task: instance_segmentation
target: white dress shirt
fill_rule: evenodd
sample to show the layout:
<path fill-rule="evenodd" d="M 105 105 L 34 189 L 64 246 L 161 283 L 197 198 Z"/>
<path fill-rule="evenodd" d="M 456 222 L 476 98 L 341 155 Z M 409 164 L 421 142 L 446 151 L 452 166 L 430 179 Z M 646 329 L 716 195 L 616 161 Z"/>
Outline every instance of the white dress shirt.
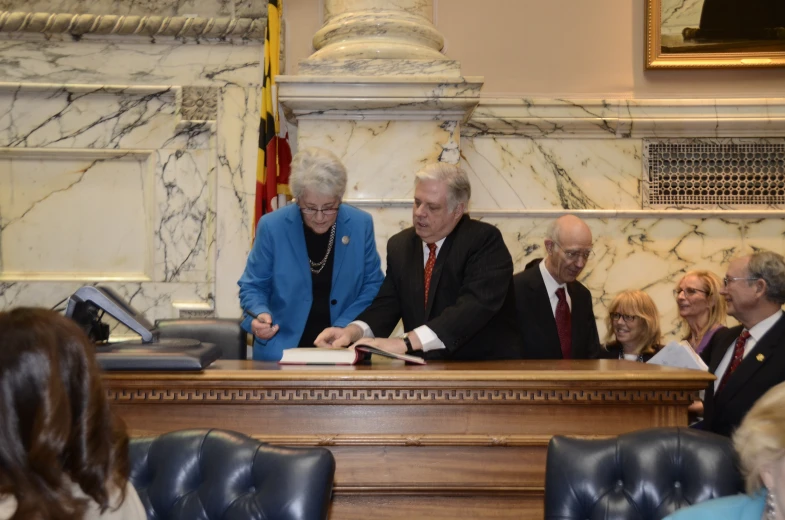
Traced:
<path fill-rule="evenodd" d="M 756 345 L 759 340 L 769 331 L 782 315 L 783 311 L 781 309 L 769 317 L 763 320 L 748 330 L 750 335 L 745 344 L 743 356 L 744 359 Z M 733 353 L 735 347 L 736 339 L 734 339 L 729 348 L 727 348 L 726 352 L 715 372 L 716 379 L 714 385 L 715 393 L 730 363 Z"/>
<path fill-rule="evenodd" d="M 425 325 L 416 328 L 412 331 L 417 337 L 422 345 L 422 350 L 426 352 L 428 351 L 447 348 L 444 344 L 438 337 L 433 330 Z M 366 322 L 356 320 L 351 323 L 361 328 L 363 332 L 363 337 L 375 337 L 371 329 Z M 427 263 L 428 257 L 430 252 L 426 242 L 422 242 L 423 256 L 423 267 Z M 439 253 L 446 238 L 444 238 L 436 242 L 436 252 L 435 252 L 437 259 Z"/>
<path fill-rule="evenodd" d="M 544 282 L 549 299 L 551 304 L 552 312 L 555 318 L 556 307 L 558 303 L 558 297 L 555 292 L 560 288 L 564 288 L 567 303 L 570 310 L 571 310 L 571 299 L 565 283 L 559 284 L 553 277 L 547 269 L 545 265 L 545 260 L 542 260 L 539 264 L 539 268 Z"/>

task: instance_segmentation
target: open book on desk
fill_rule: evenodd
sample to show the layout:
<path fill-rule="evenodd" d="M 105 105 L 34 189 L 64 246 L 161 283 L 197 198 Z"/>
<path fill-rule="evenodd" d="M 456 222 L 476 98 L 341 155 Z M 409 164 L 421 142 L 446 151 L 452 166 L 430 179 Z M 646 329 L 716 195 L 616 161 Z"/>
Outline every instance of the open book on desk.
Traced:
<path fill-rule="evenodd" d="M 653 364 L 706 371 L 708 371 L 708 367 L 700 357 L 690 346 L 674 341 L 672 341 L 664 347 L 647 362 Z"/>
<path fill-rule="evenodd" d="M 284 350 L 279 364 L 312 364 L 335 365 L 352 365 L 369 358 L 372 354 L 405 361 L 408 364 L 426 365 L 425 359 L 415 356 L 392 353 L 367 345 L 358 344 L 353 349 L 347 348 L 334 349 L 324 348 L 294 348 Z"/>

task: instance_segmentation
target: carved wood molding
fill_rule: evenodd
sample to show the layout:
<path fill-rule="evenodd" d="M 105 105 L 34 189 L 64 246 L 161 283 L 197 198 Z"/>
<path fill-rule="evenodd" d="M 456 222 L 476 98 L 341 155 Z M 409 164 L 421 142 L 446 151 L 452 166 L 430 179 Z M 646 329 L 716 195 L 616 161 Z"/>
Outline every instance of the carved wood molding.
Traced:
<path fill-rule="evenodd" d="M 188 38 L 240 38 L 248 40 L 263 41 L 267 18 L 232 18 L 226 17 L 214 18 L 176 16 L 137 16 L 60 13 L 35 13 L 0 11 L 0 33 L 30 33 L 84 35 L 129 36 Z"/>
<path fill-rule="evenodd" d="M 421 434 L 406 434 L 402 435 L 386 434 L 372 434 L 354 435 L 350 434 L 316 435 L 261 435 L 250 435 L 259 441 L 274 445 L 285 446 L 312 447 L 316 446 L 327 447 L 440 447 L 444 446 L 453 447 L 522 447 L 546 449 L 553 435 L 495 435 Z M 603 439 L 611 437 L 603 435 L 570 435 L 574 438 L 591 439 Z M 136 436 L 144 432 L 132 432 Z"/>
<path fill-rule="evenodd" d="M 610 389 L 586 390 L 561 389 L 547 390 L 513 389 L 470 389 L 412 388 L 407 389 L 387 388 L 217 388 L 143 388 L 125 387 L 108 384 L 108 397 L 112 402 L 125 403 L 168 402 L 174 403 L 223 404 L 228 402 L 239 404 L 314 404 L 337 405 L 357 402 L 365 405 L 372 404 L 453 404 L 462 405 L 475 403 L 492 404 L 531 404 L 555 402 L 598 404 L 605 402 L 617 402 L 663 404 L 690 403 L 698 398 L 698 390 L 647 389 L 643 390 Z"/>

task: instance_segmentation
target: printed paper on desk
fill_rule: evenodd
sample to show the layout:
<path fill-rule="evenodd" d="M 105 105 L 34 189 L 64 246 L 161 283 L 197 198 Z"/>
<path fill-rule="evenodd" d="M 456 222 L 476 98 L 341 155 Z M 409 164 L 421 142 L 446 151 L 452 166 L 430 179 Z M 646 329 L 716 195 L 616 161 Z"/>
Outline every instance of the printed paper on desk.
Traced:
<path fill-rule="evenodd" d="M 653 364 L 706 371 L 708 371 L 708 367 L 694 350 L 689 346 L 672 340 L 647 362 Z"/>

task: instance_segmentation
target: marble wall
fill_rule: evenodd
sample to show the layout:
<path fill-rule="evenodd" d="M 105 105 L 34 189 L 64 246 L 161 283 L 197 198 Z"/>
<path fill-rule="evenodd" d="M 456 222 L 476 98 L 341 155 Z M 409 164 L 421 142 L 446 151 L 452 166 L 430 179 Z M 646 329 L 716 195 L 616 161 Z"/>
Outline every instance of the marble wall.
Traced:
<path fill-rule="evenodd" d="M 530 260 L 543 256 L 544 231 L 554 218 L 569 212 L 580 215 L 590 225 L 595 239 L 594 253 L 580 279 L 592 291 L 599 328 L 603 336 L 608 305 L 619 291 L 640 287 L 653 297 L 662 315 L 663 332 L 668 340 L 679 335 L 679 321 L 672 291 L 679 278 L 690 269 L 709 269 L 723 276 L 730 257 L 762 249 L 785 252 L 785 212 L 780 205 L 724 207 L 710 202 L 676 208 L 652 205 L 646 199 L 645 140 L 690 134 L 704 142 L 725 142 L 727 135 L 744 136 L 746 141 L 782 142 L 785 134 L 785 100 L 617 100 L 483 99 L 461 128 L 460 163 L 469 173 L 473 188 L 471 214 L 500 228 L 518 271 Z M 335 148 L 350 167 L 350 201 L 374 214 L 378 247 L 384 256 L 387 238 L 411 224 L 412 167 L 399 161 L 396 149 L 379 156 L 377 145 L 386 137 L 359 131 L 356 136 L 346 132 Z M 354 158 L 373 152 L 373 160 L 357 162 Z M 683 143 L 698 139 L 679 137 Z M 307 121 L 308 135 L 314 133 Z M 386 173 L 397 170 L 397 176 Z"/>
<path fill-rule="evenodd" d="M 225 317 L 238 316 L 237 284 L 251 243 L 258 130 L 261 42 L 257 37 L 211 35 L 190 37 L 52 33 L 43 35 L 0 29 L 0 253 L 0 309 L 20 305 L 54 306 L 85 284 L 104 283 L 113 287 L 151 319 L 177 316 L 180 310 L 199 309 Z M 374 214 L 378 247 L 384 259 L 387 237 L 410 225 L 413 173 L 429 161 L 461 162 L 470 175 L 473 188 L 471 214 L 499 226 L 519 271 L 532 258 L 542 256 L 544 230 L 553 219 L 569 211 L 582 215 L 594 232 L 596 247 L 582 278 L 593 294 L 600 324 L 613 295 L 626 288 L 643 288 L 653 296 L 663 315 L 667 335 L 675 335 L 678 322 L 671 289 L 683 271 L 703 267 L 722 274 L 730 257 L 762 248 L 785 252 L 785 212 L 782 207 L 722 206 L 710 202 L 684 207 L 660 207 L 647 203 L 646 139 L 782 139 L 785 135 L 785 99 L 498 99 L 481 97 L 482 79 L 460 77 L 458 62 L 418 63 L 394 73 L 375 60 L 362 76 L 342 77 L 343 62 L 312 64 L 305 76 L 279 80 L 284 104 L 301 144 L 329 147 L 344 160 L 351 175 L 346 200 Z M 161 16 L 248 17 L 245 22 L 258 36 L 259 3 L 242 0 L 160 0 L 154 3 Z M 114 2 L 19 2 L 0 0 L 0 9 L 99 14 L 110 12 Z M 697 9 L 695 2 L 663 2 L 675 19 Z M 129 15 L 144 13 L 152 2 L 124 2 Z"/>
<path fill-rule="evenodd" d="M 206 32 L 198 38 L 159 36 L 155 37 L 85 34 L 75 38 L 69 33 L 36 34 L 0 30 L 0 206 L 0 309 L 20 305 L 55 306 L 84 284 L 102 283 L 114 288 L 151 319 L 176 317 L 180 310 L 198 310 L 225 316 L 239 316 L 236 282 L 242 271 L 251 242 L 259 113 L 262 41 L 249 37 L 222 37 Z M 127 14 L 144 14 L 154 4 L 164 16 L 184 16 L 194 12 L 203 17 L 217 17 L 215 27 L 233 24 L 264 28 L 264 19 L 234 18 L 261 14 L 260 2 L 200 0 L 169 2 L 126 2 Z M 5 0 L 0 8 L 95 13 L 110 12 L 117 2 L 16 2 Z"/>

